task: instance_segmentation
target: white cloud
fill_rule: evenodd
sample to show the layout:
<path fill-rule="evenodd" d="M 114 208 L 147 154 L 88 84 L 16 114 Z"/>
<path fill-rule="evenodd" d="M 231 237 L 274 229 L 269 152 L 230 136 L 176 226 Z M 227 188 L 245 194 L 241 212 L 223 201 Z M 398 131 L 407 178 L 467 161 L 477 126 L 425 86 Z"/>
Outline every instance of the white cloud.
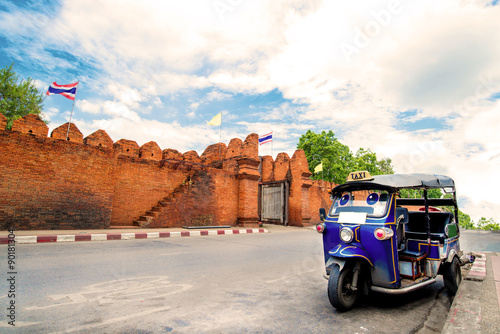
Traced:
<path fill-rule="evenodd" d="M 271 128 L 276 138 L 275 149 L 293 153 L 298 137 L 307 130 L 334 130 L 338 137 L 354 151 L 359 147 L 370 148 L 380 156 L 392 158 L 396 169 L 407 172 L 434 172 L 448 174 L 456 179 L 460 195 L 467 199 L 467 209 L 475 215 L 500 207 L 497 197 L 489 190 L 499 185 L 494 174 L 499 167 L 500 141 L 497 128 L 500 112 L 498 103 L 487 100 L 500 90 L 500 6 L 488 6 L 488 1 L 369 1 L 345 2 L 323 1 L 223 1 L 230 7 L 216 7 L 214 1 L 171 2 L 150 0 L 120 0 L 118 5 L 105 0 L 82 2 L 64 1 L 56 15 L 50 19 L 50 26 L 35 24 L 37 16 L 49 17 L 27 9 L 0 13 L 0 29 L 4 35 L 26 47 L 6 50 L 16 58 L 30 58 L 38 67 L 75 69 L 77 65 L 53 56 L 48 50 L 53 49 L 71 53 L 76 58 L 95 67 L 95 73 L 86 81 L 90 96 L 77 102 L 77 107 L 90 118 L 80 122 L 91 131 L 103 127 L 116 141 L 122 135 L 141 142 L 156 140 L 160 146 L 189 149 L 197 145 L 208 145 L 219 140 L 217 131 L 205 126 L 198 114 L 199 109 L 220 101 L 234 101 L 238 95 L 256 95 L 278 90 L 286 100 L 265 113 L 253 112 L 261 120 L 256 122 L 241 121 L 223 129 L 224 136 L 244 137 L 243 131 L 261 133 Z M 439 119 L 448 126 L 412 131 L 410 123 L 430 117 Z M 168 118 L 169 123 L 147 120 L 141 117 L 147 111 L 159 119 Z M 402 123 L 401 112 L 416 110 L 416 114 Z M 225 117 L 236 121 L 244 118 L 229 109 Z M 29 43 L 19 37 L 32 36 L 35 30 L 40 38 Z M 197 123 L 182 127 L 179 117 L 186 117 Z"/>
<path fill-rule="evenodd" d="M 228 99 L 233 95 L 217 91 L 212 91 L 206 95 L 205 100 L 208 101 L 219 101 Z"/>
<path fill-rule="evenodd" d="M 139 108 L 139 102 L 143 101 L 144 99 L 141 93 L 136 89 L 117 83 L 112 83 L 107 86 L 109 92 L 118 100 L 122 103 L 133 108 Z"/>
<path fill-rule="evenodd" d="M 84 100 L 79 100 L 75 103 L 79 110 L 83 111 L 84 112 L 94 114 L 98 114 L 102 111 L 102 107 L 100 102 L 93 103 L 87 100 L 83 99 Z"/>

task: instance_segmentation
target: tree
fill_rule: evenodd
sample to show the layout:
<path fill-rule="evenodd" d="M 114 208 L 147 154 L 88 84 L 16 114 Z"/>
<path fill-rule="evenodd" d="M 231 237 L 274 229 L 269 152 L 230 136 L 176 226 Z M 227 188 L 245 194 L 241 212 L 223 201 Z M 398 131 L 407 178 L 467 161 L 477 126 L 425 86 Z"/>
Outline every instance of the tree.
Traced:
<path fill-rule="evenodd" d="M 364 170 L 369 171 L 371 175 L 393 174 L 394 172 L 393 168 L 391 164 L 393 162 L 389 158 L 378 160 L 376 154 L 369 149 L 360 148 L 356 153 L 354 159 L 356 170 Z"/>
<path fill-rule="evenodd" d="M 335 135 L 331 130 L 327 132 L 323 131 L 319 134 L 308 129 L 307 133 L 301 136 L 298 143 L 297 148 L 304 150 L 307 159 L 309 163 L 309 169 L 313 174 L 312 179 L 322 179 L 338 183 L 344 183 L 350 172 L 362 170 L 368 170 L 372 175 L 389 174 L 393 173 L 390 159 L 377 160 L 376 154 L 369 149 L 367 150 L 360 148 L 354 156 L 348 146 L 341 143 L 336 139 Z M 314 173 L 315 168 L 322 163 L 322 172 Z"/>
<path fill-rule="evenodd" d="M 461 212 L 463 211 L 458 210 L 458 218 L 460 227 L 467 229 L 473 229 L 476 227 L 468 214 Z"/>
<path fill-rule="evenodd" d="M 399 193 L 401 198 L 423 198 L 423 191 L 419 189 L 400 189 Z M 427 193 L 427 197 L 430 198 L 441 198 L 443 193 L 440 188 L 435 188 L 431 189 L 428 189 Z"/>
<path fill-rule="evenodd" d="M 477 224 L 476 224 L 479 229 L 488 230 L 500 230 L 500 226 L 499 223 L 496 222 L 492 219 L 494 218 L 486 219 L 485 217 L 481 217 Z"/>
<path fill-rule="evenodd" d="M 0 70 L 0 112 L 7 117 L 7 129 L 11 129 L 13 121 L 29 114 L 35 114 L 41 116 L 43 105 L 44 95 L 36 87 L 33 80 L 29 78 L 26 80 L 20 80 L 13 69 L 13 64 Z M 44 122 L 48 123 L 45 119 Z"/>

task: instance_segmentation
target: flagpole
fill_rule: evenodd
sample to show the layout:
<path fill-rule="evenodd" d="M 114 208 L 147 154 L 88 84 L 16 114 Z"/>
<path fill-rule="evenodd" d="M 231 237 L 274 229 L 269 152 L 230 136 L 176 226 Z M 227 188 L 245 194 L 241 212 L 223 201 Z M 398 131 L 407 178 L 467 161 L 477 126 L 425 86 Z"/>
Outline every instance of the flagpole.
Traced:
<path fill-rule="evenodd" d="M 69 140 L 69 136 L 70 126 L 72 118 L 73 110 L 76 98 L 77 89 L 79 88 L 76 88 L 75 93 L 75 98 L 74 96 L 72 107 L 69 121 L 68 126 L 66 140 Z M 79 80 L 77 82 L 77 86 L 75 87 L 78 87 Z"/>
<path fill-rule="evenodd" d="M 271 156 L 274 160 L 273 152 L 273 149 L 274 139 L 273 137 L 271 143 L 272 144 L 271 149 Z M 271 135 L 273 136 L 273 131 L 271 131 Z"/>
<path fill-rule="evenodd" d="M 222 126 L 222 110 L 221 113 L 221 122 L 219 130 L 220 128 L 220 135 L 219 150 L 219 160 L 221 160 L 221 147 L 222 141 L 221 137 L 222 138 L 221 134 Z"/>

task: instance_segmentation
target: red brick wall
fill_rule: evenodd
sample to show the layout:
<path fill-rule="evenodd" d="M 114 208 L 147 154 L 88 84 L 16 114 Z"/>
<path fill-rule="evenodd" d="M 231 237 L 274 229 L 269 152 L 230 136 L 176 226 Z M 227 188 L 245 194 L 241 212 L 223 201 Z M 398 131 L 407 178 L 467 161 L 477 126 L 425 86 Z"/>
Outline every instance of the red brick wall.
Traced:
<path fill-rule="evenodd" d="M 0 131 L 5 130 L 5 129 L 7 125 L 7 119 L 4 115 L 0 113 Z"/>
<path fill-rule="evenodd" d="M 147 227 L 166 227 L 199 226 L 234 225 L 237 218 L 237 193 L 236 180 L 235 176 L 218 169 L 203 168 L 194 171 L 189 183 L 186 183 L 176 189 L 175 193 L 167 198 L 166 209 L 161 211 L 154 219 L 152 223 Z"/>
<path fill-rule="evenodd" d="M 309 213 L 311 217 L 310 224 L 316 224 L 320 222 L 319 213 L 319 208 L 324 208 L 328 211 L 332 203 L 329 192 L 332 190 L 335 184 L 327 181 L 319 180 L 314 180 L 312 185 L 309 189 Z"/>
<path fill-rule="evenodd" d="M 113 148 L 113 142 L 107 133 L 103 130 L 98 130 L 96 131 L 90 135 L 84 138 L 83 142 L 87 145 L 96 146 L 98 147 Z"/>
<path fill-rule="evenodd" d="M 329 207 L 329 196 L 324 187 L 311 181 L 304 152 L 300 150 L 296 151 L 291 159 L 286 153 L 278 154 L 276 161 L 266 155 L 260 163 L 258 155 L 258 136 L 252 133 L 244 140 L 232 139 L 227 147 L 224 143 L 210 145 L 200 157 L 194 150 L 183 154 L 173 149 L 162 150 L 154 141 L 140 146 L 135 141 L 123 139 L 113 143 L 105 131 L 99 130 L 85 138 L 74 124 L 70 124 L 70 137 L 66 141 L 67 123 L 55 129 L 48 139 L 48 128 L 36 115 L 29 115 L 13 122 L 13 131 L 0 130 L 0 228 L 5 229 L 11 225 L 18 229 L 76 229 L 107 228 L 111 226 L 130 226 L 135 221 L 146 219 L 141 225 L 149 227 L 168 227 L 199 224 L 255 226 L 258 222 L 258 182 L 289 180 L 290 187 L 289 208 L 289 225 L 302 226 L 316 222 L 319 207 Z M 0 125 L 5 124 L 5 119 L 0 116 Z"/>
<path fill-rule="evenodd" d="M 51 136 L 54 139 L 68 140 L 69 141 L 79 143 L 83 143 L 83 136 L 79 129 L 72 123 L 69 126 L 69 132 L 68 129 L 68 123 L 65 123 L 52 131 Z"/>
<path fill-rule="evenodd" d="M 66 229 L 107 228 L 110 222 L 114 179 L 113 174 L 114 167 L 112 151 L 92 147 L 80 144 L 17 132 L 0 131 L 0 229 L 5 229 L 9 226 L 13 226 L 17 229 Z"/>
<path fill-rule="evenodd" d="M 258 184 L 260 177 L 259 170 L 260 160 L 258 156 L 258 134 L 249 134 L 241 146 L 240 156 L 235 158 L 238 164 L 238 224 L 244 226 L 257 226 L 259 222 L 258 201 Z"/>
<path fill-rule="evenodd" d="M 24 133 L 44 137 L 48 136 L 48 127 L 38 116 L 33 114 L 28 115 L 14 121 L 12 127 L 12 131 Z"/>
<path fill-rule="evenodd" d="M 18 229 L 74 229 L 107 228 L 111 226 L 129 226 L 142 216 L 147 216 L 165 199 L 172 202 L 168 210 L 162 210 L 148 227 L 168 227 L 197 224 L 230 225 L 252 223 L 257 223 L 258 215 L 257 209 L 258 171 L 259 161 L 257 155 L 258 135 L 250 134 L 244 142 L 239 139 L 232 140 L 228 147 L 221 143 L 209 146 L 201 157 L 193 150 L 182 154 L 172 149 L 161 150 L 155 142 L 149 142 L 140 147 L 134 141 L 122 139 L 113 144 L 106 132 L 99 130 L 85 138 L 74 124 L 70 125 L 70 139 L 66 141 L 67 123 L 55 129 L 47 139 L 48 128 L 36 115 L 29 115 L 14 122 L 12 131 L 0 130 L 0 228 L 4 229 L 11 225 Z M 227 159 L 223 162 L 218 161 L 219 157 Z"/>
<path fill-rule="evenodd" d="M 270 156 L 263 156 L 261 159 L 261 163 L 260 167 L 261 171 L 261 181 L 263 182 L 267 182 L 274 181 L 274 161 L 272 157 Z"/>
<path fill-rule="evenodd" d="M 212 179 L 215 185 L 215 205 L 214 207 L 216 215 L 216 220 L 222 225 L 235 225 L 238 219 L 238 183 L 237 176 L 230 171 L 224 172 L 213 173 Z"/>
<path fill-rule="evenodd" d="M 184 181 L 186 181 L 188 175 L 185 170 L 174 169 L 168 165 L 162 167 L 159 162 L 150 160 L 130 157 L 121 155 L 116 159 L 115 168 L 115 178 L 112 207 L 111 225 L 122 226 L 131 225 L 133 221 L 137 220 L 142 216 L 162 199 L 171 193 Z"/>

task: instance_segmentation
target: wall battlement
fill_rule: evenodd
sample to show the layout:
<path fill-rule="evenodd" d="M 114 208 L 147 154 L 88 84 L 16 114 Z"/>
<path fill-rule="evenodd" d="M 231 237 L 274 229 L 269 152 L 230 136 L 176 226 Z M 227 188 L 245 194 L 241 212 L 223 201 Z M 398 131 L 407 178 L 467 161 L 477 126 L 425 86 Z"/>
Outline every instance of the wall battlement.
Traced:
<path fill-rule="evenodd" d="M 218 160 L 225 160 L 227 152 L 230 151 L 228 158 L 233 158 L 240 155 L 251 156 L 255 157 L 251 143 L 252 141 L 248 139 L 244 142 L 237 138 L 232 139 L 228 147 L 223 143 L 213 144 L 207 147 L 200 157 L 196 151 L 189 151 L 183 154 L 174 149 L 169 148 L 162 151 L 158 144 L 153 141 L 148 142 L 140 147 L 135 141 L 125 139 L 121 139 L 114 143 L 109 136 L 104 130 L 98 130 L 83 139 L 83 135 L 75 124 L 71 123 L 68 133 L 68 122 L 54 129 L 49 136 L 53 139 L 66 140 L 70 142 L 115 150 L 117 156 L 122 155 L 137 158 L 142 158 L 150 160 L 175 159 L 197 162 L 211 163 Z M 49 130 L 47 125 L 36 115 L 30 114 L 13 122 L 12 131 L 42 137 L 47 137 Z M 5 131 L 7 121 L 4 115 L 0 114 L 0 131 Z"/>
<path fill-rule="evenodd" d="M 131 226 L 134 222 L 150 227 L 174 227 L 208 222 L 213 225 L 231 225 L 254 226 L 259 223 L 258 201 L 259 195 L 259 182 L 287 179 L 290 183 L 290 225 L 302 226 L 316 220 L 310 212 L 309 199 L 329 196 L 315 191 L 321 187 L 309 179 L 308 165 L 303 151 L 297 150 L 291 158 L 285 153 L 280 153 L 275 161 L 266 155 L 261 162 L 258 155 L 258 134 L 250 134 L 243 140 L 234 137 L 228 144 L 218 143 L 208 146 L 201 155 L 192 150 L 182 153 L 172 148 L 162 149 L 154 140 L 139 146 L 135 141 L 124 139 L 113 142 L 105 130 L 98 130 L 84 138 L 75 124 L 66 123 L 54 129 L 48 138 L 48 127 L 37 115 L 28 115 L 13 122 L 12 130 L 6 130 L 7 119 L 0 113 L 0 228 L 33 229 L 101 229 L 116 226 Z"/>

